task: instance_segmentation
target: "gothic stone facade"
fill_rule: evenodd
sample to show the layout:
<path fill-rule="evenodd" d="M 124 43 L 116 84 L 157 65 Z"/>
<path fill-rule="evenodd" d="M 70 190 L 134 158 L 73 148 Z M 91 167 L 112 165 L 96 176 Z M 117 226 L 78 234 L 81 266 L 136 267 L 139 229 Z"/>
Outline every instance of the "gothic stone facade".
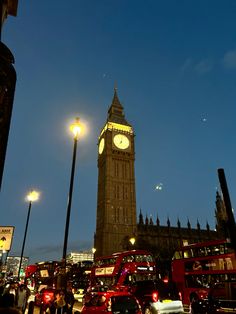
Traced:
<path fill-rule="evenodd" d="M 187 223 L 187 227 L 182 227 L 179 220 L 177 222 L 177 226 L 171 226 L 169 219 L 168 218 L 166 226 L 162 225 L 161 226 L 158 218 L 154 225 L 152 218 L 148 219 L 147 216 L 144 222 L 142 214 L 140 211 L 139 220 L 137 227 L 137 242 L 134 248 L 148 248 L 148 250 L 152 252 L 159 264 L 166 268 L 164 265 L 168 265 L 170 268 L 170 262 L 174 253 L 176 249 L 180 248 L 184 243 L 192 243 L 209 241 L 210 240 L 219 239 L 224 237 L 221 232 L 214 230 L 210 230 L 208 222 L 205 229 L 201 229 L 199 222 L 197 222 L 196 228 L 192 228 L 189 220 Z M 127 246 L 130 250 L 131 245 Z"/>
<path fill-rule="evenodd" d="M 116 89 L 113 100 L 108 112 L 107 120 L 100 134 L 98 144 L 98 183 L 97 206 L 97 212 L 95 242 L 96 256 L 108 255 L 112 253 L 123 249 L 123 240 L 126 235 L 135 235 L 137 227 L 136 218 L 136 204 L 135 185 L 134 162 L 134 133 L 132 127 L 126 120 L 124 115 L 123 108 L 118 99 Z"/>
<path fill-rule="evenodd" d="M 217 193 L 215 217 L 216 215 L 216 230 L 210 230 L 208 222 L 204 230 L 200 225 L 197 221 L 196 228 L 192 228 L 189 220 L 186 227 L 182 227 L 178 219 L 177 226 L 171 226 L 168 218 L 166 226 L 161 226 L 158 217 L 154 225 L 152 218 L 148 219 L 147 216 L 144 221 L 142 213 L 140 211 L 138 223 L 136 212 L 135 184 L 134 163 L 135 158 L 134 139 L 134 132 L 132 127 L 125 118 L 123 108 L 118 98 L 116 89 L 108 113 L 107 121 L 100 133 L 98 144 L 98 185 L 96 231 L 94 242 L 96 250 L 96 256 L 100 256 L 109 255 L 115 252 L 130 249 L 146 249 L 152 252 L 159 261 L 165 262 L 170 261 L 175 250 L 185 242 L 192 243 L 205 241 L 224 237 L 223 222 L 226 218 L 224 204 L 218 192 Z M 135 243 L 131 244 L 130 239 L 135 237 Z"/>

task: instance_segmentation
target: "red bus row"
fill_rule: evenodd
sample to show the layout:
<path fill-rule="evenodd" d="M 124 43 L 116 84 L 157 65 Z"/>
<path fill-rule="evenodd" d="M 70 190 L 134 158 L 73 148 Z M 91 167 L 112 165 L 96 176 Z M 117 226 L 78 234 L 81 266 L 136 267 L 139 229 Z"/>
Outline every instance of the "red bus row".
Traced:
<path fill-rule="evenodd" d="M 225 240 L 218 240 L 209 242 L 192 244 L 184 246 L 174 253 L 172 263 L 171 280 L 175 283 L 182 296 L 182 300 L 185 310 L 189 311 L 190 305 L 193 300 L 206 297 L 212 284 L 225 280 L 236 280 L 236 262 L 235 253 L 229 241 Z M 79 273 L 84 282 L 91 287 L 99 286 L 114 287 L 121 290 L 129 289 L 135 281 L 154 280 L 158 275 L 158 269 L 154 257 L 148 252 L 144 250 L 134 250 L 116 253 L 109 256 L 97 258 L 91 267 L 89 272 L 85 273 Z M 46 273 L 48 270 L 48 276 L 56 270 L 43 269 L 41 263 L 41 282 L 43 274 L 47 279 Z"/>

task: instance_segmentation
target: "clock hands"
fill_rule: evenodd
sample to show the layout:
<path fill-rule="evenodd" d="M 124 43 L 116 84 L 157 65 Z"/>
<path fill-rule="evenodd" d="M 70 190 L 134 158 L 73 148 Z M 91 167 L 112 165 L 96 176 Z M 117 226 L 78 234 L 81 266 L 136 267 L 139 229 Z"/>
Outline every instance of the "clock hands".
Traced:
<path fill-rule="evenodd" d="M 115 145 L 119 148 L 122 149 L 127 149 L 129 146 L 129 140 L 126 136 L 121 134 L 116 134 L 118 135 L 115 135 L 113 140 Z"/>

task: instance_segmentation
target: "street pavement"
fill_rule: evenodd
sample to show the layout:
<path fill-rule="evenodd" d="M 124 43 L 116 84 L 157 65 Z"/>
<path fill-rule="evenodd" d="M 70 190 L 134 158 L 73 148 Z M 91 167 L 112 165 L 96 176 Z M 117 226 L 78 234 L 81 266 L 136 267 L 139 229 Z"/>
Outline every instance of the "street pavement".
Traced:
<path fill-rule="evenodd" d="M 74 314 L 77 312 L 81 313 L 80 312 L 82 306 L 82 304 L 83 303 L 79 302 L 76 301 L 73 308 L 73 312 Z M 36 307 L 35 305 L 33 314 L 39 314 L 40 312 L 40 311 L 39 307 Z M 28 307 L 25 312 L 25 314 L 28 314 Z"/>

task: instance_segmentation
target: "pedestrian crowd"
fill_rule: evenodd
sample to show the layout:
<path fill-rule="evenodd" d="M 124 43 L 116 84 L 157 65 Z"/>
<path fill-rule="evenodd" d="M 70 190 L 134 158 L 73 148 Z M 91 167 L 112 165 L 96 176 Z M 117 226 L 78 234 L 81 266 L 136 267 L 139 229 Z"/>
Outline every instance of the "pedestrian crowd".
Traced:
<path fill-rule="evenodd" d="M 5 285 L 3 281 L 1 281 L 0 284 L 0 313 L 24 314 L 27 306 L 28 300 L 30 295 L 30 291 L 28 287 L 24 284 L 20 284 L 13 282 L 9 283 Z"/>
<path fill-rule="evenodd" d="M 73 308 L 75 300 L 74 297 L 72 290 L 70 288 L 66 288 L 68 289 L 64 292 L 64 290 L 59 290 L 55 293 L 55 297 L 54 301 L 51 305 L 49 309 L 49 313 L 52 314 L 72 314 L 73 312 Z"/>
<path fill-rule="evenodd" d="M 24 314 L 26 310 L 27 306 L 28 306 L 28 313 L 33 313 L 34 306 L 30 309 L 31 305 L 28 305 L 28 301 L 31 293 L 29 289 L 26 284 L 20 284 L 13 282 L 6 284 L 0 279 L 0 314 Z M 63 289 L 59 290 L 55 290 L 54 297 L 52 301 L 44 313 L 57 314 L 73 314 L 73 308 L 75 300 L 72 290 L 69 286 L 65 292 Z"/>

